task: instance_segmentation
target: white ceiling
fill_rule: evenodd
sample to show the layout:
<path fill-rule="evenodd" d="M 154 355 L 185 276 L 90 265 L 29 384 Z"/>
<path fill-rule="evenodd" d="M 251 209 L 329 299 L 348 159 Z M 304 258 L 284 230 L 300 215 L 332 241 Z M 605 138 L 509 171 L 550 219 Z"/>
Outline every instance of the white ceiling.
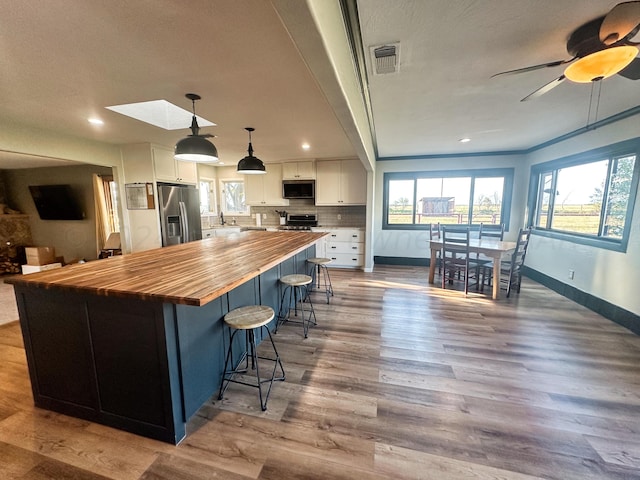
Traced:
<path fill-rule="evenodd" d="M 586 126 L 591 92 L 591 84 L 577 84 L 566 81 L 541 97 L 523 103 L 521 99 L 560 75 L 564 67 L 547 68 L 523 74 L 490 78 L 494 73 L 569 58 L 565 47 L 567 38 L 579 26 L 606 13 L 619 2 L 598 0 L 393 0 L 358 0 L 364 47 L 400 41 L 400 70 L 398 74 L 373 76 L 368 69 L 379 157 L 406 156 L 428 154 L 522 150 Z M 616 75 L 602 82 L 598 120 L 640 105 L 640 83 Z M 464 137 L 472 138 L 472 142 L 461 144 L 458 140 Z"/>
<path fill-rule="evenodd" d="M 286 159 L 354 156 L 354 151 L 270 2 L 262 0 L 63 0 L 0 0 L 0 53 L 3 65 L 0 80 L 0 118 L 18 123 L 114 144 L 150 142 L 171 147 L 190 132 L 186 123 L 184 130 L 166 131 L 107 110 L 106 106 L 161 99 L 191 110 L 191 102 L 183 96 L 191 91 L 203 97 L 196 105 L 196 112 L 219 126 L 202 128 L 201 133 L 212 133 L 222 161 L 234 164 L 247 154 L 248 135 L 243 127 L 254 126 L 253 143 L 256 156 L 267 162 Z M 101 117 L 106 125 L 93 127 L 86 119 L 93 116 Z M 313 149 L 306 153 L 299 146 L 307 141 Z"/>
<path fill-rule="evenodd" d="M 355 156 L 355 151 L 271 3 L 265 0 L 65 0 L 0 0 L 0 54 L 4 67 L 0 80 L 0 118 L 14 123 L 113 144 L 149 142 L 170 146 L 190 132 L 186 129 L 168 132 L 104 109 L 109 105 L 164 99 L 189 110 L 185 92 L 199 93 L 203 99 L 196 104 L 197 113 L 219 125 L 202 129 L 218 136 L 213 140 L 224 162 L 234 164 L 246 154 L 247 136 L 244 127 L 254 126 L 253 144 L 257 156 L 267 162 L 306 158 L 334 158 Z M 519 100 L 562 73 L 562 67 L 491 79 L 493 73 L 570 57 L 565 50 L 566 37 L 578 26 L 609 11 L 618 1 L 590 0 L 357 0 L 365 53 L 373 45 L 400 41 L 400 73 L 375 77 L 367 65 L 378 157 L 394 157 L 526 149 L 586 125 L 591 86 L 566 82 L 538 99 L 523 103 Z M 598 120 L 640 105 L 640 83 L 617 76 L 603 81 Z M 0 168 L 14 168 L 17 160 L 10 154 L 0 154 Z M 104 119 L 105 125 L 97 128 L 86 122 L 92 115 Z M 310 142 L 312 149 L 305 153 L 299 146 Z M 457 140 L 469 136 L 473 141 L 462 145 Z M 18 165 L 27 166 L 30 160 L 22 156 Z"/>

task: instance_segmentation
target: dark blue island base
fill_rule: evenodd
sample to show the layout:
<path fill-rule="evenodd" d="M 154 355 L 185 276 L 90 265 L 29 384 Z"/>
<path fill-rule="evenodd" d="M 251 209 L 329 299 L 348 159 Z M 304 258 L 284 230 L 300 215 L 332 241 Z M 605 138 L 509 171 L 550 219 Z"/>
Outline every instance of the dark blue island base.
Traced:
<path fill-rule="evenodd" d="M 96 294 L 76 290 L 49 288 L 27 283 L 13 282 L 17 300 L 34 398 L 36 406 L 174 444 L 184 439 L 187 420 L 219 389 L 229 334 L 223 326 L 223 316 L 234 308 L 254 304 L 268 305 L 277 312 L 280 295 L 279 278 L 288 273 L 307 273 L 306 259 L 315 256 L 315 243 L 309 242 L 310 246 L 202 306 L 195 306 Z M 238 343 L 244 345 L 244 339 L 237 336 Z M 275 326 L 275 318 L 270 325 L 271 331 Z"/>

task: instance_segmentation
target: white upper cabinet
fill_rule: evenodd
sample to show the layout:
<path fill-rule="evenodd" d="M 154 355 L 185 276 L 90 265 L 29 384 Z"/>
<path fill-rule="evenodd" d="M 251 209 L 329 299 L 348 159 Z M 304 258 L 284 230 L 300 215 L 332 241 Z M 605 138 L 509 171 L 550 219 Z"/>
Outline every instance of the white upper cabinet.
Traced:
<path fill-rule="evenodd" d="M 179 161 L 175 159 L 173 150 L 153 146 L 152 149 L 155 178 L 160 181 L 165 181 L 175 183 L 180 183 L 197 184 L 197 167 L 195 162 L 191 162 Z"/>
<path fill-rule="evenodd" d="M 281 164 L 283 168 L 282 173 L 283 180 L 299 180 L 316 179 L 315 161 L 305 161 L 303 162 L 289 162 Z"/>
<path fill-rule="evenodd" d="M 179 182 L 186 183 L 190 183 L 197 184 L 198 180 L 197 165 L 195 162 L 181 161 L 176 160 L 177 172 L 177 177 Z"/>
<path fill-rule="evenodd" d="M 245 201 L 247 205 L 260 206 L 278 206 L 289 205 L 289 200 L 282 198 L 282 164 L 266 164 L 266 175 L 254 174 L 244 175 L 245 189 Z"/>
<path fill-rule="evenodd" d="M 331 206 L 356 205 L 362 205 L 366 204 L 366 172 L 361 164 L 359 160 L 333 160 L 329 161 L 318 161 L 316 167 L 316 195 L 315 204 L 320 206 L 323 205 Z"/>

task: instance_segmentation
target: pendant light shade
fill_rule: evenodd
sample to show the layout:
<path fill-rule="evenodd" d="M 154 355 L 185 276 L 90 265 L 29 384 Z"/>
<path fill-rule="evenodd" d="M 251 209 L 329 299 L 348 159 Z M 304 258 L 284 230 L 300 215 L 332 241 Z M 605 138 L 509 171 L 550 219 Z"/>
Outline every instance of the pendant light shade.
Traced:
<path fill-rule="evenodd" d="M 251 134 L 255 129 L 251 127 L 244 127 L 249 132 L 249 136 L 248 155 L 239 161 L 237 168 L 237 173 L 246 174 L 265 174 L 266 172 L 264 164 L 262 161 L 253 155 L 253 149 L 251 141 Z"/>
<path fill-rule="evenodd" d="M 213 136 L 209 134 L 200 135 L 195 112 L 195 101 L 202 98 L 196 94 L 189 93 L 184 96 L 192 101 L 193 111 L 192 122 L 190 127 L 192 134 L 182 139 L 175 145 L 174 156 L 177 160 L 206 163 L 215 163 L 219 161 L 217 149 L 214 144 L 206 139 Z"/>

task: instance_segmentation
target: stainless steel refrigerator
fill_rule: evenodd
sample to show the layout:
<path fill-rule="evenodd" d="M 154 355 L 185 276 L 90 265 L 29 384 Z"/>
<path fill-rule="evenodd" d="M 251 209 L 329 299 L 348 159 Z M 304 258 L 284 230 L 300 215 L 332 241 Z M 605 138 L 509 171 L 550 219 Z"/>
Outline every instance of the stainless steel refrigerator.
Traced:
<path fill-rule="evenodd" d="M 190 186 L 179 186 L 158 184 L 158 201 L 160 213 L 162 240 L 162 245 L 165 246 L 173 245 L 202 239 L 199 199 L 199 194 L 197 188 Z"/>

